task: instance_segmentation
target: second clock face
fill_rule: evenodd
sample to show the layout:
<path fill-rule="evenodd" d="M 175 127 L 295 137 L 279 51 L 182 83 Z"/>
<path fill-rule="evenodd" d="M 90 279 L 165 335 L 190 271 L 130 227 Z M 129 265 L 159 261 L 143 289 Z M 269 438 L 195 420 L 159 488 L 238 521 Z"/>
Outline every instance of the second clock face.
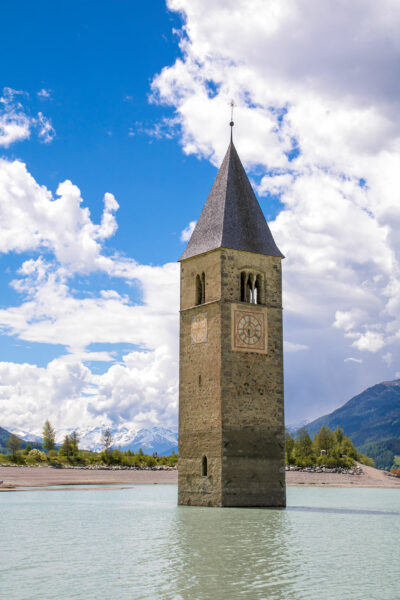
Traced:
<path fill-rule="evenodd" d="M 207 313 L 202 313 L 192 318 L 191 329 L 191 340 L 194 344 L 206 342 L 207 340 Z"/>
<path fill-rule="evenodd" d="M 266 344 L 266 314 L 265 309 L 250 309 L 246 310 L 233 307 L 232 314 L 232 343 L 233 349 L 254 352 L 259 352 L 264 353 L 267 351 Z"/>

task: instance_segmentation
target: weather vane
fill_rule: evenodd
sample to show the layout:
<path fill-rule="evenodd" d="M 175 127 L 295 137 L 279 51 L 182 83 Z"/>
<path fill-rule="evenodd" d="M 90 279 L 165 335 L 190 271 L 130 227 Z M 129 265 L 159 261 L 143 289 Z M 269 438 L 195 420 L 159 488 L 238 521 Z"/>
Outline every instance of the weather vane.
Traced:
<path fill-rule="evenodd" d="M 232 133 L 234 124 L 233 117 L 233 111 L 236 106 L 233 99 L 232 99 L 229 104 L 229 105 L 231 108 L 231 119 L 230 123 L 231 131 L 231 141 L 232 139 Z"/>

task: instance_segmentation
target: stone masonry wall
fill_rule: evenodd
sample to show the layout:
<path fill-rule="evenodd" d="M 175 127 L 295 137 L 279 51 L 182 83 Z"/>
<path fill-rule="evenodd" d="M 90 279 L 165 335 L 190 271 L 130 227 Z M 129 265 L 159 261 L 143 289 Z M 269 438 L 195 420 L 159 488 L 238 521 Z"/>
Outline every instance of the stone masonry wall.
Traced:
<path fill-rule="evenodd" d="M 181 307 L 180 330 L 179 443 L 178 498 L 179 504 L 206 505 L 221 505 L 221 500 L 221 377 L 221 314 L 219 301 L 220 293 L 220 257 L 218 253 L 213 253 L 186 260 L 181 266 Z M 206 314 L 208 330 L 207 341 L 203 343 L 193 344 L 191 338 L 191 319 L 198 314 Z M 196 274 L 206 273 L 206 303 L 194 307 Z M 207 478 L 202 476 L 202 456 L 207 456 L 208 470 Z"/>
<path fill-rule="evenodd" d="M 222 466 L 222 488 L 223 505 L 238 506 L 253 505 L 285 505 L 284 425 L 283 350 L 281 293 L 281 262 L 279 258 L 231 250 L 221 250 L 223 300 L 222 307 L 222 371 L 221 384 L 223 449 Z M 240 298 L 240 272 L 245 269 L 262 272 L 264 286 L 263 297 L 267 310 L 267 322 L 268 354 L 234 351 L 232 347 L 230 322 L 231 302 Z M 238 302 L 237 307 L 243 307 L 246 303 Z"/>
<path fill-rule="evenodd" d="M 181 296 L 179 450 L 179 503 L 224 506 L 281 506 L 285 504 L 282 313 L 281 304 L 281 266 L 279 258 L 232 250 L 220 249 L 183 261 L 181 265 Z M 261 273 L 263 285 L 262 295 L 267 314 L 268 353 L 264 354 L 254 352 L 232 350 L 231 305 L 251 309 L 255 306 L 240 301 L 240 274 L 242 270 Z M 207 312 L 208 338 L 206 343 L 192 344 L 190 333 L 192 316 Z M 194 307 L 196 275 L 203 272 L 206 279 L 206 303 Z M 207 456 L 209 468 L 207 477 L 201 477 L 201 463 L 203 455 Z"/>

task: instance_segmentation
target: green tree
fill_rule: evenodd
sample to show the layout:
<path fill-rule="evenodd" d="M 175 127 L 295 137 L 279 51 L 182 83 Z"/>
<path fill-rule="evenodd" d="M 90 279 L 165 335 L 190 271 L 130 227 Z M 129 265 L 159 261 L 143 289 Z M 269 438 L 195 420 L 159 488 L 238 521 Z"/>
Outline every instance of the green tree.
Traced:
<path fill-rule="evenodd" d="M 340 447 L 342 445 L 344 438 L 344 432 L 342 428 L 338 425 L 335 431 L 334 432 L 334 436 L 336 444 Z"/>
<path fill-rule="evenodd" d="M 70 436 L 71 449 L 72 451 L 72 455 L 76 460 L 79 456 L 79 440 L 80 442 L 78 435 L 76 431 L 75 432 L 74 430 Z"/>
<path fill-rule="evenodd" d="M 101 443 L 106 453 L 110 451 L 113 442 L 112 433 L 110 428 L 107 428 L 102 434 Z"/>
<path fill-rule="evenodd" d="M 115 448 L 112 452 L 112 460 L 114 464 L 122 464 L 123 460 L 123 454 L 120 450 L 116 449 Z"/>
<path fill-rule="evenodd" d="M 328 455 L 334 454 L 335 441 L 335 437 L 332 431 L 326 426 L 322 426 L 319 431 L 314 440 L 314 446 L 317 456 L 321 455 L 321 450 L 325 450 Z"/>
<path fill-rule="evenodd" d="M 294 448 L 294 452 L 296 460 L 296 464 L 300 466 L 311 465 L 315 462 L 315 458 L 313 450 L 313 444 L 311 439 L 306 429 L 302 428 L 297 431 L 296 435 L 296 439 Z"/>
<path fill-rule="evenodd" d="M 16 458 L 17 452 L 20 449 L 21 445 L 21 441 L 16 435 L 12 434 L 10 434 L 6 444 L 7 448 L 11 453 L 13 460 L 17 459 Z"/>
<path fill-rule="evenodd" d="M 29 453 L 29 456 L 36 461 L 44 462 L 48 459 L 46 459 L 46 454 L 38 449 L 34 448 L 35 449 L 31 449 Z"/>
<path fill-rule="evenodd" d="M 55 449 L 55 431 L 48 420 L 46 420 L 43 429 L 43 448 L 48 452 Z"/>
<path fill-rule="evenodd" d="M 156 459 L 153 456 L 147 455 L 145 457 L 145 462 L 146 466 L 151 467 L 155 466 L 157 463 Z"/>
<path fill-rule="evenodd" d="M 358 455 L 356 450 L 351 440 L 348 436 L 344 436 L 340 448 L 340 455 L 345 455 L 353 459 L 357 460 Z"/>
<path fill-rule="evenodd" d="M 65 435 L 63 443 L 60 448 L 60 454 L 66 457 L 69 462 L 72 456 L 72 446 L 70 438 L 68 435 Z"/>
<path fill-rule="evenodd" d="M 295 441 L 289 430 L 285 430 L 285 454 L 286 464 L 292 464 L 295 462 L 294 453 Z"/>
<path fill-rule="evenodd" d="M 375 467 L 375 463 L 372 458 L 362 453 L 359 453 L 357 458 L 359 462 L 363 464 L 368 466 Z"/>

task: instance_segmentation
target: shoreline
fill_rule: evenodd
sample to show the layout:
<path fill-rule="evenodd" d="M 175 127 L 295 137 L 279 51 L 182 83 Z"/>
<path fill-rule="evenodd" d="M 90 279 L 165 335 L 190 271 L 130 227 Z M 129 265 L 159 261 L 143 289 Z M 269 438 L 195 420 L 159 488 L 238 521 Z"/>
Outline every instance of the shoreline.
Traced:
<path fill-rule="evenodd" d="M 132 485 L 177 484 L 178 476 L 177 470 L 173 468 L 163 469 L 102 469 L 72 468 L 61 469 L 44 466 L 33 467 L 21 466 L 0 466 L 0 492 L 13 491 L 26 491 L 43 488 L 54 488 L 62 486 L 84 486 L 91 490 L 104 485 L 117 486 Z M 400 478 L 391 477 L 384 472 L 361 464 L 362 474 L 356 474 L 324 472 L 286 471 L 286 486 L 292 486 L 383 488 L 400 489 Z"/>
<path fill-rule="evenodd" d="M 0 492 L 17 490 L 21 488 L 37 488 L 59 486 L 89 486 L 93 490 L 93 486 L 110 485 L 155 484 L 175 484 L 177 480 L 177 471 L 173 469 L 159 469 L 155 470 L 147 469 L 112 469 L 62 468 L 54 468 L 47 466 L 30 467 L 24 466 L 0 466 L 0 481 L 4 481 L 0 486 Z"/>

